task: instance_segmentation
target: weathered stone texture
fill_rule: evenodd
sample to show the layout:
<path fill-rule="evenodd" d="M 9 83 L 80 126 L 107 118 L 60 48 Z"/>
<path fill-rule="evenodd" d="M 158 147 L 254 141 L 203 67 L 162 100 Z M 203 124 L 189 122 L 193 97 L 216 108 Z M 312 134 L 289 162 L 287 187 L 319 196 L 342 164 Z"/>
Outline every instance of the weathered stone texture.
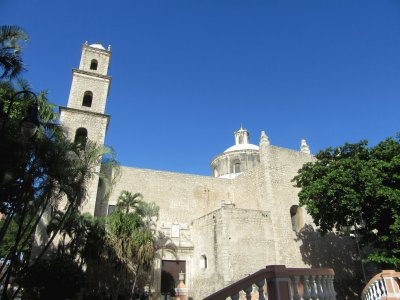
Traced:
<path fill-rule="evenodd" d="M 70 109 L 71 108 L 60 107 L 60 122 L 64 130 L 66 135 L 69 139 L 74 140 L 76 131 L 79 128 L 86 128 L 88 132 L 88 139 L 95 142 L 99 145 L 103 145 L 107 128 L 108 127 L 109 117 L 108 115 L 101 114 L 87 113 L 80 110 Z"/>
<path fill-rule="evenodd" d="M 232 181 L 225 179 L 221 179 L 203 176 L 176 173 L 125 167 L 121 167 L 121 177 L 116 184 L 110 197 L 109 204 L 116 204 L 119 194 L 124 190 L 142 193 L 146 201 L 153 202 L 160 206 L 160 220 L 163 222 L 172 222 L 177 221 L 189 224 L 192 220 L 220 207 L 222 202 L 232 202 L 234 196 L 231 190 Z"/>
<path fill-rule="evenodd" d="M 81 58 L 79 68 L 81 70 L 89 71 L 100 75 L 107 75 L 107 74 L 109 67 L 111 52 L 107 50 L 104 50 L 92 47 L 87 45 L 83 45 Z M 90 68 L 91 62 L 93 59 L 97 60 L 98 64 L 97 66 L 97 70 L 91 70 Z"/>
<path fill-rule="evenodd" d="M 208 264 L 207 268 L 202 268 L 194 264 L 192 277 L 194 278 L 193 286 L 196 287 L 193 293 L 195 299 L 199 299 L 253 272 L 258 270 L 262 265 L 275 262 L 274 240 L 273 242 L 271 220 L 268 212 L 258 210 L 238 209 L 231 205 L 223 205 L 221 208 L 193 221 L 193 241 L 194 245 L 193 260 L 196 262 L 200 262 L 203 255 L 207 257 Z"/>
<path fill-rule="evenodd" d="M 105 109 L 106 101 L 108 95 L 111 78 L 106 76 L 100 76 L 102 77 L 95 76 L 91 73 L 81 71 L 74 69 L 73 72 L 73 77 L 72 82 L 71 89 L 68 101 L 68 107 L 88 111 L 100 113 L 104 113 Z M 84 95 L 88 91 L 93 93 L 92 105 L 89 107 L 83 106 L 82 103 Z"/>
<path fill-rule="evenodd" d="M 271 211 L 271 217 L 274 229 L 277 253 L 277 264 L 282 264 L 294 267 L 303 267 L 304 263 L 299 249 L 300 245 L 296 240 L 296 234 L 293 230 L 291 225 L 290 206 L 298 204 L 298 189 L 294 187 L 291 181 L 303 164 L 314 159 L 311 155 L 291 150 L 273 146 L 268 146 L 266 150 L 265 159 L 262 163 L 265 170 L 266 181 L 270 182 L 270 187 L 271 191 L 265 198 L 268 210 Z"/>

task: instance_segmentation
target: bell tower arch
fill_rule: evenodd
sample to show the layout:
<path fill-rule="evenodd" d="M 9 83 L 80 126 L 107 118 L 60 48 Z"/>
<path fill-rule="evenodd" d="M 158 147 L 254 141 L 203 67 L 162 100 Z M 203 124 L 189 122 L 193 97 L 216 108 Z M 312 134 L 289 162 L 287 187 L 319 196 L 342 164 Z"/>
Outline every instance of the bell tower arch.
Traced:
<path fill-rule="evenodd" d="M 111 52 L 110 45 L 107 50 L 99 43 L 89 45 L 86 41 L 82 48 L 80 63 L 79 68 L 72 70 L 72 82 L 67 107 L 60 107 L 60 122 L 63 127 L 68 138 L 72 141 L 86 139 L 90 140 L 98 145 L 103 145 L 110 117 L 109 115 L 105 114 L 105 109 L 111 82 L 111 77 L 107 74 L 109 67 Z M 98 177 L 94 176 L 92 180 L 88 183 L 88 198 L 82 210 L 91 213 L 93 216 L 95 212 L 98 181 Z M 96 170 L 100 171 L 100 163 Z"/>

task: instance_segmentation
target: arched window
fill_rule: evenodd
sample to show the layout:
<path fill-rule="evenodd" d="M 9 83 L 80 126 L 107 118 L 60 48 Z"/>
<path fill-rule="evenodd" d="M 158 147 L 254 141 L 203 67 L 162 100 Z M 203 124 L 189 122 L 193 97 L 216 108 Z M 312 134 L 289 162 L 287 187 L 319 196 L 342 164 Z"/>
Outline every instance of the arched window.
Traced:
<path fill-rule="evenodd" d="M 84 94 L 82 105 L 82 106 L 91 107 L 92 104 L 93 94 L 91 91 L 86 91 Z"/>
<path fill-rule="evenodd" d="M 88 133 L 86 128 L 82 128 L 82 127 L 76 130 L 74 142 L 77 144 L 79 144 L 85 146 L 86 144 Z"/>
<path fill-rule="evenodd" d="M 292 226 L 292 230 L 296 232 L 300 231 L 304 226 L 304 218 L 302 209 L 297 205 L 293 205 L 290 209 L 291 222 Z"/>
<path fill-rule="evenodd" d="M 202 255 L 200 259 L 200 268 L 203 269 L 207 269 L 208 265 L 207 264 L 207 259 L 206 255 Z"/>
<path fill-rule="evenodd" d="M 243 144 L 243 137 L 241 134 L 239 137 L 239 144 Z"/>
<path fill-rule="evenodd" d="M 96 59 L 92 59 L 90 66 L 90 69 L 93 70 L 97 70 L 98 65 L 98 61 Z"/>

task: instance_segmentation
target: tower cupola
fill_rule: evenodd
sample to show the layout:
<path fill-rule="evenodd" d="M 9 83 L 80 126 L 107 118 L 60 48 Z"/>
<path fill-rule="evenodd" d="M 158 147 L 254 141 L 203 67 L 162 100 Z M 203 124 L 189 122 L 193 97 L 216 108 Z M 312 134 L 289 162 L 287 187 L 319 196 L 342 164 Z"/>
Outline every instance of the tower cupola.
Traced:
<path fill-rule="evenodd" d="M 250 140 L 250 137 L 248 131 L 241 126 L 241 128 L 237 131 L 234 132 L 235 138 L 235 143 L 236 145 L 241 144 L 249 144 Z"/>

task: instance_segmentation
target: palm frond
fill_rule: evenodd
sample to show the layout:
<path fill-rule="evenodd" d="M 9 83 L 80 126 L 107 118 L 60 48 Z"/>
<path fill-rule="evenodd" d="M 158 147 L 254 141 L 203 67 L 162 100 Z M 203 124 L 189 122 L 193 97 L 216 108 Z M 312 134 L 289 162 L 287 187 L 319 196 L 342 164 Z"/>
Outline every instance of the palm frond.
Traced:
<path fill-rule="evenodd" d="M 22 28 L 18 26 L 14 25 L 4 25 L 0 26 L 0 42 L 1 44 L 8 43 L 11 45 L 9 46 L 16 46 L 12 43 L 19 40 L 26 42 L 29 40 L 28 36 Z"/>

